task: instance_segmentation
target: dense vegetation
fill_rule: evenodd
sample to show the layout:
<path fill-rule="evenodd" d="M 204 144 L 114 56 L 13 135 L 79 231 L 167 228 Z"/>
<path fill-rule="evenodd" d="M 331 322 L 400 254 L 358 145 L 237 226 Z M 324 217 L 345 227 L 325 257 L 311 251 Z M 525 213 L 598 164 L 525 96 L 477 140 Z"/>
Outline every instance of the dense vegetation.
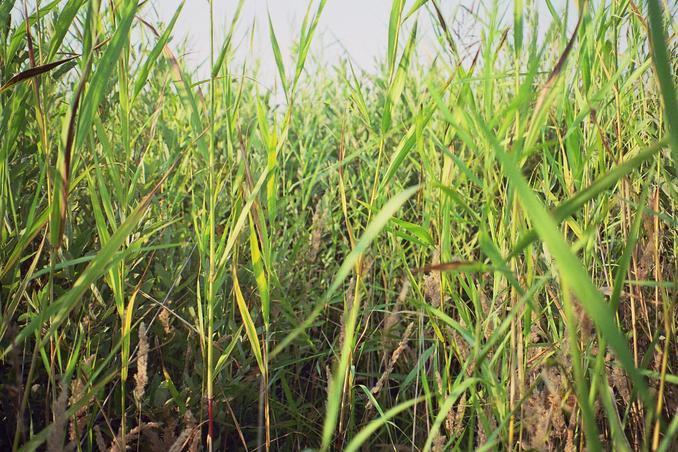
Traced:
<path fill-rule="evenodd" d="M 151 25 L 149 3 L 132 0 L 63 0 L 28 2 L 2 1 L 0 14 L 0 449 L 97 450 L 298 449 L 435 450 L 453 449 L 622 450 L 672 449 L 678 428 L 678 352 L 676 337 L 678 111 L 675 88 L 677 58 L 675 4 L 655 0 L 580 2 L 570 18 L 551 8 L 550 26 L 539 24 L 533 1 L 485 2 L 473 10 L 453 9 L 450 1 L 394 1 L 388 29 L 388 49 L 377 74 L 360 73 L 346 59 L 328 66 L 313 61 L 310 50 L 325 1 L 311 2 L 290 62 L 282 57 L 272 24 L 266 22 L 278 72 L 275 89 L 257 82 L 256 55 L 234 58 L 251 38 L 234 2 L 228 30 L 213 30 L 210 78 L 202 81 L 183 63 L 170 24 Z M 433 22 L 439 47 L 432 63 L 419 57 L 416 22 Z M 473 20 L 479 39 L 466 46 L 458 26 Z"/>

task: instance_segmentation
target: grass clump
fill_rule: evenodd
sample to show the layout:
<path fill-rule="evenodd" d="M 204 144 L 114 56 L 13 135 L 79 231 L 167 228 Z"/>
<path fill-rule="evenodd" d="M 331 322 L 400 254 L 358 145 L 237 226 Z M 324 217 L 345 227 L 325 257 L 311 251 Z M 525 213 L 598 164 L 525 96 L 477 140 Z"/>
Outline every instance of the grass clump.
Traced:
<path fill-rule="evenodd" d="M 278 74 L 275 89 L 257 83 L 256 55 L 241 59 L 241 0 L 234 8 L 220 43 L 211 17 L 210 79 L 201 82 L 183 63 L 171 38 L 181 7 L 168 25 L 152 25 L 147 2 L 59 0 L 0 6 L 0 450 L 127 450 L 270 449 L 279 450 L 408 449 L 671 450 L 678 430 L 678 371 L 676 325 L 676 70 L 675 10 L 660 1 L 577 2 L 562 15 L 549 4 L 550 26 L 539 25 L 534 1 L 488 2 L 461 12 L 476 23 L 477 40 L 467 45 L 446 2 L 393 0 L 381 69 L 372 74 L 356 71 L 347 59 L 320 66 L 309 55 L 326 1 L 310 2 L 290 64 L 284 59 L 270 17 L 268 31 Z M 432 22 L 439 49 L 431 62 L 419 57 L 418 23 Z M 15 5 L 23 14 L 19 21 L 10 14 Z"/>

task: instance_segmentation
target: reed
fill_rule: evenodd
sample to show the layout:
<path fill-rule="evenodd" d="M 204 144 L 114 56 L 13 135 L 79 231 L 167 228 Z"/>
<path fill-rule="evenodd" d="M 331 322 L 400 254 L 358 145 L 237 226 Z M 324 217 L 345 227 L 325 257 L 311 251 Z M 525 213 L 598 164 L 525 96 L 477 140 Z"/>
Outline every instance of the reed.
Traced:
<path fill-rule="evenodd" d="M 546 0 L 546 16 L 537 14 L 535 0 L 490 0 L 462 9 L 445 0 L 392 0 L 383 59 L 373 73 L 355 70 L 349 56 L 331 62 L 313 56 L 327 0 L 310 0 L 291 52 L 281 47 L 272 16 L 251 24 L 241 19 L 245 0 L 230 1 L 228 17 L 217 17 L 210 0 L 209 76 L 205 81 L 181 59 L 186 47 L 172 38 L 183 4 L 166 25 L 153 20 L 152 2 L 132 0 L 7 0 L 0 9 L 0 450 L 123 450 L 147 446 L 154 450 L 303 450 L 415 449 L 420 450 L 672 450 L 678 431 L 678 357 L 676 339 L 678 107 L 676 103 L 676 9 L 670 2 L 621 0 L 572 2 L 565 11 Z M 269 37 L 276 81 L 266 87 L 252 40 L 262 23 Z M 434 24 L 436 58 L 424 59 L 420 41 L 423 21 Z"/>

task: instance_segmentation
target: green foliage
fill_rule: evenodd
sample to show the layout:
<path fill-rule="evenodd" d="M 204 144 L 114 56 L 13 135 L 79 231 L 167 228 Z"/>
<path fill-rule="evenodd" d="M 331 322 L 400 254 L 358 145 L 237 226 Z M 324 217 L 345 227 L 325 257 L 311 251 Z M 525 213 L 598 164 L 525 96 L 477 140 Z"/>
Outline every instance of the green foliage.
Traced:
<path fill-rule="evenodd" d="M 124 449 L 165 441 L 164 449 L 195 441 L 212 449 L 347 450 L 412 447 L 424 450 L 561 449 L 670 450 L 678 431 L 678 355 L 676 351 L 677 145 L 675 13 L 662 2 L 577 2 L 566 16 L 549 0 L 550 26 L 538 26 L 534 0 L 484 2 L 475 10 L 453 9 L 443 0 L 393 0 L 384 33 L 387 44 L 379 72 L 360 72 L 347 59 L 321 65 L 311 56 L 326 0 L 309 1 L 291 61 L 286 59 L 269 16 L 267 26 L 279 88 L 262 85 L 255 55 L 244 55 L 242 40 L 254 32 L 240 21 L 244 1 L 233 2 L 225 30 L 218 29 L 211 5 L 209 80 L 197 81 L 172 38 L 183 2 L 167 25 L 153 24 L 151 2 L 66 0 L 39 3 L 26 19 L 10 17 L 21 1 L 0 4 L 0 424 L 0 450 L 36 450 L 42 447 L 94 450 L 98 441 Z M 440 42 L 434 61 L 425 59 L 419 45 L 423 21 L 432 22 Z M 472 21 L 478 37 L 465 42 L 454 12 Z"/>

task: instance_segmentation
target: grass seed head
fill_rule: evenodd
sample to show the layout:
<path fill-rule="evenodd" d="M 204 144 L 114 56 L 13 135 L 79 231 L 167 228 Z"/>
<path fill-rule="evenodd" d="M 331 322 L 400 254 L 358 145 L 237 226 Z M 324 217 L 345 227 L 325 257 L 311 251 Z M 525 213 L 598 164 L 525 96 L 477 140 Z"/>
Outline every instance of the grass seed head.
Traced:
<path fill-rule="evenodd" d="M 134 397 L 138 404 L 140 404 L 144 395 L 146 386 L 148 382 L 148 373 L 147 375 L 149 345 L 145 323 L 141 322 L 139 329 L 139 341 L 137 359 L 137 371 L 135 377 L 135 382 Z"/>
<path fill-rule="evenodd" d="M 85 404 L 70 418 L 69 433 L 69 440 L 73 442 L 77 442 L 83 433 L 87 422 L 87 404 Z M 71 381 L 71 387 L 70 404 L 72 405 L 80 401 L 85 395 L 85 386 L 78 376 Z"/>
<path fill-rule="evenodd" d="M 311 234 L 308 258 L 310 262 L 315 262 L 321 247 L 323 234 L 325 233 L 326 227 L 326 222 L 329 210 L 328 209 L 321 200 L 316 207 L 313 217 L 311 229 Z"/>
<path fill-rule="evenodd" d="M 108 449 L 105 442 L 101 429 L 99 425 L 95 425 L 93 429 L 94 430 L 95 438 L 95 442 L 99 451 L 100 452 L 107 452 Z"/>
<path fill-rule="evenodd" d="M 68 406 L 69 392 L 69 386 L 67 382 L 61 381 L 61 389 L 59 395 L 52 405 L 52 413 L 53 423 L 47 441 L 47 448 L 48 452 L 57 452 L 63 450 L 63 446 L 68 419 L 66 415 L 66 411 Z"/>
<path fill-rule="evenodd" d="M 424 294 L 428 302 L 434 307 L 439 307 L 442 303 L 442 284 L 441 273 L 438 271 L 433 271 L 424 276 L 423 287 Z M 431 265 L 435 265 L 440 264 L 440 252 L 436 250 L 432 259 Z"/>
<path fill-rule="evenodd" d="M 172 328 L 170 322 L 170 312 L 167 307 L 163 306 L 158 316 L 158 320 L 159 320 L 163 328 L 164 333 L 167 335 L 171 334 Z"/>

